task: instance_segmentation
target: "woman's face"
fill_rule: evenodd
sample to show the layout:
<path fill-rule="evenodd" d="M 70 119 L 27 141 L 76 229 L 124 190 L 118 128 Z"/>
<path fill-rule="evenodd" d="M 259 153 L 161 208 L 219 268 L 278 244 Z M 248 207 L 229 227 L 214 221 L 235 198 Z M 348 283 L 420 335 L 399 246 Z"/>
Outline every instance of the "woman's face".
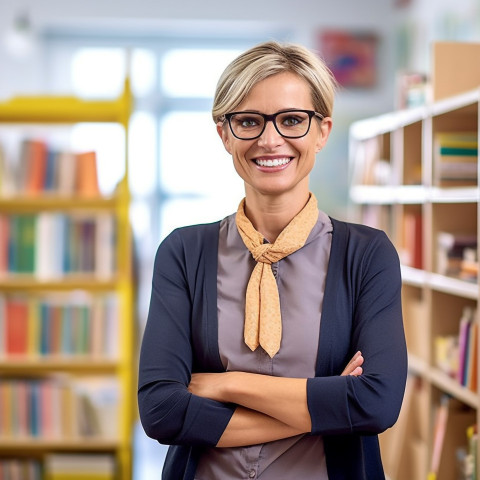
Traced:
<path fill-rule="evenodd" d="M 231 132 L 226 122 L 217 124 L 217 129 L 226 149 L 232 156 L 235 169 L 245 183 L 247 195 L 251 190 L 266 195 L 278 195 L 289 192 L 296 192 L 302 195 L 309 191 L 308 177 L 314 165 L 316 153 L 322 149 L 326 142 L 333 123 L 328 116 L 320 122 L 313 117 L 308 134 L 301 138 L 295 139 L 284 138 L 277 131 L 272 122 L 267 122 L 264 132 L 259 138 L 251 140 L 242 140 L 235 137 Z M 314 110 L 309 85 L 300 77 L 290 72 L 286 72 L 269 77 L 255 85 L 244 101 L 234 111 L 253 111 L 272 115 L 282 110 L 295 109 Z"/>

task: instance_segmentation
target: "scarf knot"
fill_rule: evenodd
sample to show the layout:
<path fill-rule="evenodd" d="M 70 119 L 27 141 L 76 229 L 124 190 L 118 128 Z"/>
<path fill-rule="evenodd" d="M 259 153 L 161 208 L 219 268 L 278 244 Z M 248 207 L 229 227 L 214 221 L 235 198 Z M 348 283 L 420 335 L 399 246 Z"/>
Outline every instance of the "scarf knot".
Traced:
<path fill-rule="evenodd" d="M 269 264 L 275 263 L 277 257 L 272 249 L 273 249 L 273 245 L 268 243 L 264 243 L 259 245 L 251 250 L 252 255 L 255 260 L 262 263 Z"/>
<path fill-rule="evenodd" d="M 264 243 L 263 237 L 253 226 L 245 214 L 245 198 L 241 201 L 236 214 L 236 224 L 241 238 L 257 263 L 252 273 L 247 286 L 246 297 L 244 335 L 247 346 L 253 351 L 260 345 L 272 359 L 280 348 L 282 331 L 280 302 L 277 284 L 270 265 L 282 259 L 303 247 L 318 218 L 317 200 L 311 192 L 310 197 L 305 206 L 284 229 L 273 244 Z"/>

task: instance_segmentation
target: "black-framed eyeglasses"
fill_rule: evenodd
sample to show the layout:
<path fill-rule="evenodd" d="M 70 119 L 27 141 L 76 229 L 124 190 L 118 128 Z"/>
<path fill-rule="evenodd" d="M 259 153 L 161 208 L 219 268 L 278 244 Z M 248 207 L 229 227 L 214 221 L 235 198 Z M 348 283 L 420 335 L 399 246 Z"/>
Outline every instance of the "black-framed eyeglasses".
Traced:
<path fill-rule="evenodd" d="M 279 134 L 283 137 L 291 139 L 300 138 L 308 134 L 311 124 L 311 120 L 315 116 L 321 120 L 325 117 L 319 113 L 312 110 L 288 109 L 269 115 L 257 112 L 250 111 L 234 112 L 225 114 L 225 118 L 228 122 L 232 134 L 237 138 L 243 140 L 252 140 L 261 136 L 265 129 L 267 122 L 271 121 Z"/>

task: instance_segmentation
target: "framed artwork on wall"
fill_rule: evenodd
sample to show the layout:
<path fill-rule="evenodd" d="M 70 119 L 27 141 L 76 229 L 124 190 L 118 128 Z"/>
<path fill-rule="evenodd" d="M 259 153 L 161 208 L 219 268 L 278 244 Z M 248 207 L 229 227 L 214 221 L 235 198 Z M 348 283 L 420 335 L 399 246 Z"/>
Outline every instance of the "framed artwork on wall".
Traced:
<path fill-rule="evenodd" d="M 371 88 L 375 86 L 377 81 L 377 53 L 379 40 L 377 35 L 372 32 L 352 32 L 340 30 L 324 30 L 319 33 L 319 51 L 341 86 L 348 88 Z"/>

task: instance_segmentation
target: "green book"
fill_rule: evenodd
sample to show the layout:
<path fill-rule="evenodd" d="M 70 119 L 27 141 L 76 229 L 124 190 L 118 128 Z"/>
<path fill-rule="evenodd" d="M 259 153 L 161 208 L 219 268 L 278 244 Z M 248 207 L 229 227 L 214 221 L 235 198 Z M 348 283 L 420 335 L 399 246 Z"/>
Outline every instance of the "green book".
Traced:
<path fill-rule="evenodd" d="M 17 228 L 18 235 L 17 239 L 18 243 L 17 271 L 20 273 L 34 273 L 35 267 L 35 245 L 36 215 L 19 215 L 17 221 Z"/>

